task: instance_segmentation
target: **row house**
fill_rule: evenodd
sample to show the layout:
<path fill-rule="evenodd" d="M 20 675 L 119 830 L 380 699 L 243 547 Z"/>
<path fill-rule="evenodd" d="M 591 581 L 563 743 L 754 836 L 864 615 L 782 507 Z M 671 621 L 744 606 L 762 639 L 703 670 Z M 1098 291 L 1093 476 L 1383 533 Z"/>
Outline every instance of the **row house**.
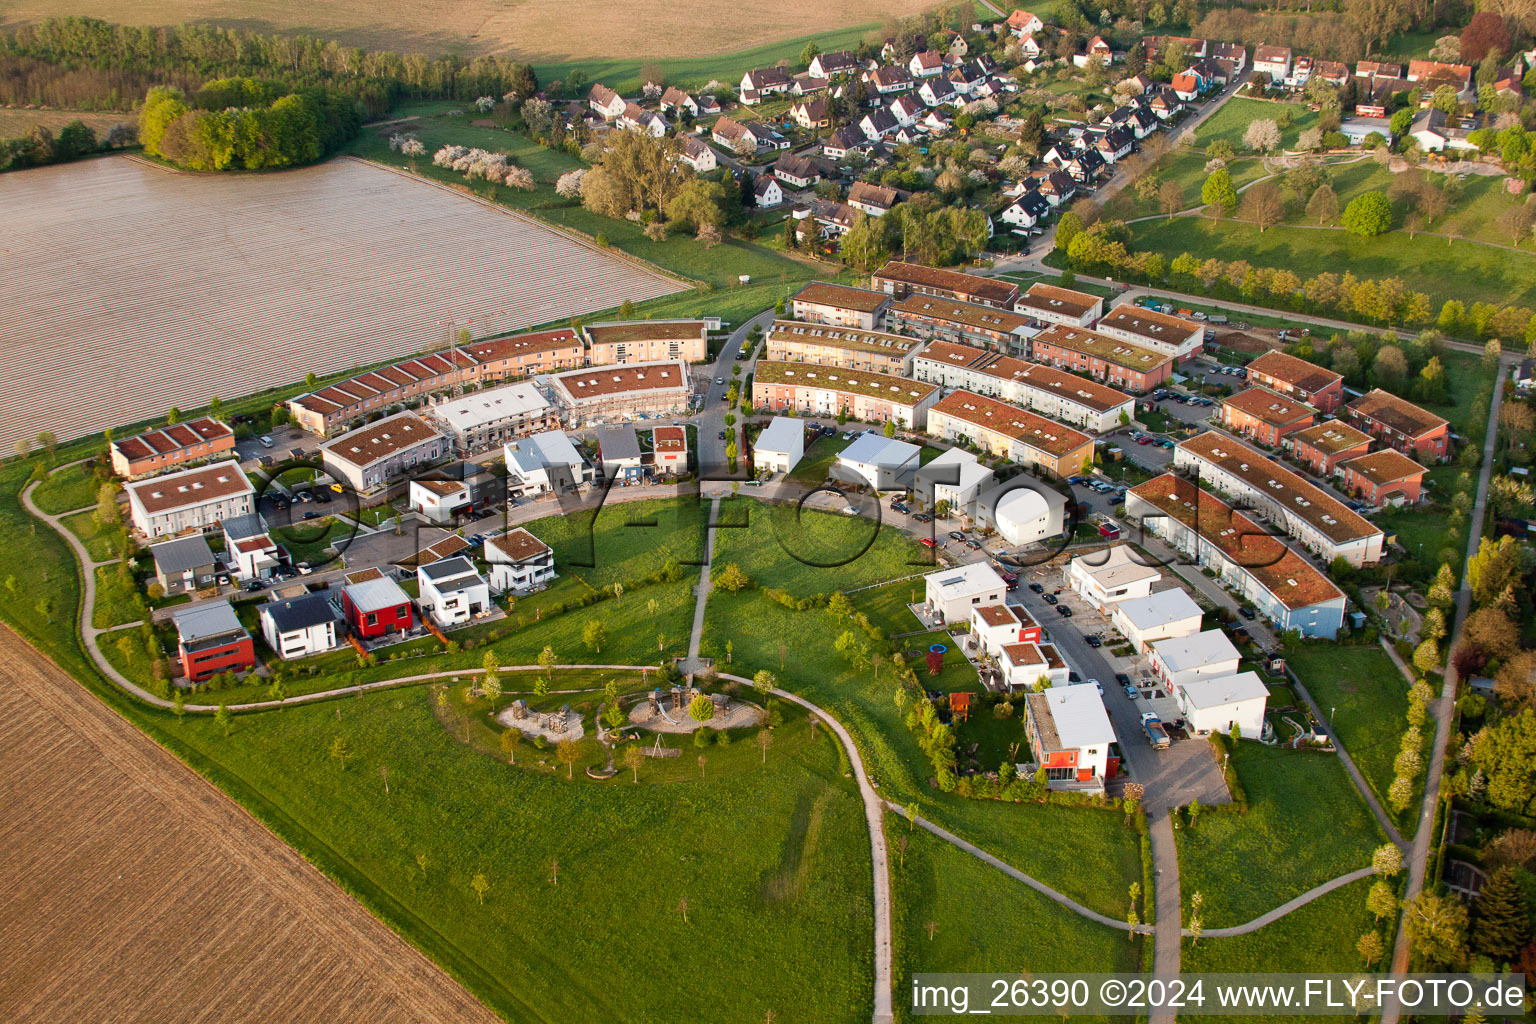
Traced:
<path fill-rule="evenodd" d="M 1351 402 L 1344 408 L 1347 418 L 1354 425 L 1403 453 L 1430 462 L 1444 462 L 1451 454 L 1450 426 L 1446 419 L 1419 407 L 1391 393 L 1377 388 Z"/>
<path fill-rule="evenodd" d="M 928 411 L 928 429 L 931 434 L 952 442 L 963 440 L 995 456 L 1000 456 L 1024 466 L 1035 467 L 1059 477 L 1080 474 L 1093 458 L 1093 440 L 1085 434 L 1007 403 L 961 389 L 945 397 Z"/>
<path fill-rule="evenodd" d="M 1030 357 L 1035 361 L 1080 373 L 1133 394 L 1145 393 L 1166 381 L 1172 373 L 1173 359 L 1162 353 L 1093 331 L 1054 324 L 1030 339 Z"/>
<path fill-rule="evenodd" d="M 1185 362 L 1199 354 L 1203 347 L 1204 327 L 1198 322 L 1129 304 L 1123 304 L 1115 307 L 1097 323 L 1095 330 L 1109 337 L 1124 340 L 1166 355 L 1180 363 Z"/>
<path fill-rule="evenodd" d="M 1042 364 L 1028 362 L 995 352 L 944 342 L 934 342 L 923 349 L 913 361 L 913 374 L 916 379 L 1003 400 L 1087 430 L 1101 433 L 1114 430 L 1134 415 L 1135 398 L 1077 375 Z"/>
<path fill-rule="evenodd" d="M 709 321 L 689 319 L 663 319 L 638 321 L 593 323 L 583 329 L 589 343 L 587 366 L 617 365 L 640 362 L 681 361 L 692 363 L 703 362 L 708 356 Z"/>
<path fill-rule="evenodd" d="M 456 350 L 471 361 L 465 368 L 464 381 L 482 384 L 531 377 L 557 370 L 583 366 L 586 360 L 585 344 L 581 334 L 569 327 L 471 342 Z"/>
<path fill-rule="evenodd" d="M 161 475 L 125 485 L 131 524 L 148 538 L 169 537 L 188 530 L 204 530 L 215 527 L 225 520 L 253 513 L 255 505 L 254 489 L 236 461 L 228 460 L 208 465 Z"/>
<path fill-rule="evenodd" d="M 912 373 L 914 357 L 924 343 L 919 339 L 884 332 L 787 320 L 776 320 L 767 334 L 762 358 L 774 361 L 790 361 L 902 376 Z"/>
<path fill-rule="evenodd" d="M 1212 430 L 1180 443 L 1174 450 L 1174 466 L 1197 476 L 1201 482 L 1225 492 L 1299 542 L 1325 562 L 1341 557 L 1357 568 L 1378 563 L 1383 555 L 1384 532 L 1350 509 L 1334 495 L 1240 441 Z"/>
<path fill-rule="evenodd" d="M 451 388 L 473 378 L 476 362 L 473 356 L 457 348 L 402 361 L 296 397 L 287 403 L 293 423 L 312 433 L 325 437 L 359 419 L 416 401 L 435 391 Z"/>
<path fill-rule="evenodd" d="M 893 329 L 898 328 L 926 337 L 1018 354 L 1025 353 L 1034 329 L 1029 318 L 1003 309 L 921 294 L 911 294 L 887 310 L 887 321 Z"/>
<path fill-rule="evenodd" d="M 1318 411 L 1311 406 L 1279 394 L 1262 386 L 1252 386 L 1224 399 L 1221 404 L 1221 423 L 1227 430 L 1270 447 L 1278 447 L 1284 437 L 1313 425 Z"/>
<path fill-rule="evenodd" d="M 507 441 L 559 426 L 558 411 L 531 382 L 519 382 L 495 388 L 470 392 L 458 398 L 433 404 L 423 409 L 423 416 L 450 439 L 455 454 L 467 456 L 502 446 Z"/>
<path fill-rule="evenodd" d="M 791 315 L 798 320 L 835 326 L 851 327 L 869 331 L 875 330 L 882 326 L 890 303 L 890 296 L 882 292 L 817 281 L 807 284 L 790 299 Z"/>
<path fill-rule="evenodd" d="M 911 295 L 935 296 L 1002 309 L 1009 309 L 1019 298 L 1018 285 L 1005 280 L 891 259 L 871 275 L 871 288 L 884 292 L 898 299 L 904 299 Z"/>
<path fill-rule="evenodd" d="M 341 435 L 320 446 L 322 463 L 326 470 L 360 494 L 386 486 L 412 469 L 425 466 L 450 454 L 450 444 L 446 436 L 416 413 L 407 411 L 390 416 Z"/>
<path fill-rule="evenodd" d="M 605 422 L 672 416 L 686 412 L 689 407 L 691 392 L 687 367 L 679 360 L 611 366 L 573 371 L 552 376 L 550 380 L 555 399 L 566 409 L 569 423 L 574 427 Z"/>
<path fill-rule="evenodd" d="M 1331 419 L 1288 435 L 1280 445 L 1313 474 L 1326 478 L 1335 475 L 1342 461 L 1368 453 L 1372 440 L 1369 435 L 1339 420 Z"/>
<path fill-rule="evenodd" d="M 1333 640 L 1343 625 L 1346 597 L 1330 579 L 1257 522 L 1191 481 L 1169 473 L 1131 488 L 1126 497 L 1125 518 L 1207 568 L 1281 630 L 1296 630 L 1305 636 Z"/>
<path fill-rule="evenodd" d="M 1349 459 L 1340 463 L 1344 490 L 1359 499 L 1378 506 L 1392 506 L 1416 503 L 1422 494 L 1423 480 L 1426 470 L 1423 465 L 1393 449 L 1383 450 Z"/>
<path fill-rule="evenodd" d="M 1250 384 L 1260 385 L 1314 407 L 1321 412 L 1331 414 L 1340 406 L 1343 396 L 1343 380 L 1342 375 L 1311 362 L 1278 350 L 1272 350 L 1261 355 L 1247 365 L 1247 379 Z"/>
<path fill-rule="evenodd" d="M 753 379 L 752 404 L 756 408 L 779 412 L 793 409 L 803 415 L 835 416 L 842 413 L 863 422 L 891 422 L 902 428 L 922 430 L 927 426 L 929 411 L 938 398 L 940 390 L 937 386 L 896 376 L 808 364 L 770 360 L 758 362 Z"/>
<path fill-rule="evenodd" d="M 1045 322 L 1075 327 L 1087 327 L 1102 316 L 1103 299 L 1098 296 L 1037 281 L 1013 303 L 1013 310 Z"/>
<path fill-rule="evenodd" d="M 217 458 L 235 450 L 234 432 L 227 424 L 209 417 L 201 417 L 182 423 L 171 424 L 127 439 L 115 440 L 110 444 L 110 457 L 113 470 L 119 476 L 132 479 L 188 463 Z"/>

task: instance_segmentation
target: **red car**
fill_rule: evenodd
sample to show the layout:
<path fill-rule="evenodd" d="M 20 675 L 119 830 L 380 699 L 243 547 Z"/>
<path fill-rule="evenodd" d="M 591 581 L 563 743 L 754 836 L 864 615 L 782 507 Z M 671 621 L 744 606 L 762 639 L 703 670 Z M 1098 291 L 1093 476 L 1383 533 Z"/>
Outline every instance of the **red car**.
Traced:
<path fill-rule="evenodd" d="M 929 537 L 925 537 L 920 539 L 920 542 L 923 546 L 931 548 L 935 547 L 935 542 L 933 538 Z"/>

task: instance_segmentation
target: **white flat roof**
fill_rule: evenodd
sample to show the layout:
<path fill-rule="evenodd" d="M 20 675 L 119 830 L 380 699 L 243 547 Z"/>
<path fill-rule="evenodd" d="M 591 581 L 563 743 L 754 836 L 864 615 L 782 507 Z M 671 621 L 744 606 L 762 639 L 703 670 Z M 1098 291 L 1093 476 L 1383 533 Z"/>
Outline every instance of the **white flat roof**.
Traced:
<path fill-rule="evenodd" d="M 886 437 L 877 433 L 867 433 L 860 436 L 838 455 L 840 461 L 887 467 L 899 467 L 907 465 L 918 457 L 920 450 L 918 446 Z"/>
<path fill-rule="evenodd" d="M 945 467 L 958 467 L 956 486 L 963 490 L 979 485 L 992 477 L 992 471 L 981 464 L 975 455 L 958 448 L 950 448 L 935 458 L 919 471 L 919 476 L 934 479 L 941 483 L 947 484 L 949 474 L 941 472 Z"/>
<path fill-rule="evenodd" d="M 803 450 L 804 434 L 804 427 L 801 421 L 782 416 L 775 416 L 764 430 L 759 433 L 753 450 L 778 453 L 787 453 L 798 450 Z"/>
<path fill-rule="evenodd" d="M 1172 638 L 1155 642 L 1151 646 L 1171 674 L 1220 662 L 1239 659 L 1240 654 L 1222 630 L 1212 629 L 1186 637 Z"/>
<path fill-rule="evenodd" d="M 433 406 L 429 415 L 457 431 L 466 432 L 505 418 L 535 413 L 548 408 L 549 404 L 531 382 L 520 382 L 488 390 L 475 392 L 460 398 Z"/>
<path fill-rule="evenodd" d="M 1268 690 L 1255 672 L 1249 671 L 1227 676 L 1197 678 L 1180 686 L 1188 704 L 1193 708 L 1206 709 L 1221 707 L 1253 699 L 1267 699 Z"/>
<path fill-rule="evenodd" d="M 556 466 L 582 466 L 584 461 L 565 432 L 556 430 L 535 434 L 505 446 L 506 453 L 509 457 L 509 469 L 514 460 L 519 469 L 525 472 Z"/>
<path fill-rule="evenodd" d="M 986 563 L 977 562 L 938 571 L 925 577 L 928 586 L 937 589 L 943 599 L 969 596 L 1007 588 L 1003 579 Z"/>
<path fill-rule="evenodd" d="M 1102 700 L 1093 685 L 1082 684 L 1052 687 L 1044 692 L 1059 740 L 1064 748 L 1078 748 L 1105 746 L 1115 741 L 1116 737 Z"/>
<path fill-rule="evenodd" d="M 1123 615 L 1137 630 L 1148 630 L 1191 618 L 1199 618 L 1203 613 L 1198 604 L 1182 589 L 1176 588 L 1124 601 L 1116 606 L 1117 613 Z"/>
<path fill-rule="evenodd" d="M 1147 579 L 1157 580 L 1161 578 L 1161 573 L 1158 569 L 1135 560 L 1128 545 L 1120 544 L 1103 551 L 1073 558 L 1073 563 L 1107 590 Z"/>

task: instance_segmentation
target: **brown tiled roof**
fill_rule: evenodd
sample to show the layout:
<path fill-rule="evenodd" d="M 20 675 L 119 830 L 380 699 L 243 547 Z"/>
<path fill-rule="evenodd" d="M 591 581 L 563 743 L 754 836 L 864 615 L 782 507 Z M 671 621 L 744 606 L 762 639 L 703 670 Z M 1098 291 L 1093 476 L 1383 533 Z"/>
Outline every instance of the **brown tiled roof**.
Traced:
<path fill-rule="evenodd" d="M 1261 374 L 1289 384 L 1294 387 L 1312 393 L 1318 392 L 1341 380 L 1342 375 L 1295 356 L 1274 349 L 1261 355 L 1248 364 L 1249 375 Z"/>
<path fill-rule="evenodd" d="M 463 351 L 480 363 L 566 348 L 582 348 L 582 343 L 576 332 L 568 328 L 517 335 L 474 342 L 463 347 Z"/>
<path fill-rule="evenodd" d="M 1132 305 L 1126 304 L 1117 306 L 1106 314 L 1097 325 L 1100 330 L 1106 327 L 1116 328 L 1148 339 L 1174 344 L 1203 329 L 1198 322 Z"/>
<path fill-rule="evenodd" d="M 1329 579 L 1285 544 L 1241 512 L 1237 512 L 1210 492 L 1197 489 L 1193 482 L 1168 473 L 1132 488 L 1130 493 L 1148 502 L 1186 526 L 1197 530 L 1202 538 L 1219 548 L 1228 559 L 1250 573 L 1284 605 L 1293 610 L 1340 597 L 1342 593 Z"/>
<path fill-rule="evenodd" d="M 549 553 L 551 549 L 546 543 L 534 536 L 525 529 L 517 528 L 506 533 L 486 540 L 486 546 L 495 548 L 514 562 L 519 562 Z"/>
<path fill-rule="evenodd" d="M 151 515 L 197 504 L 204 504 L 251 491 L 252 488 L 236 461 L 223 461 L 126 485 L 126 489 L 136 497 L 140 505 Z"/>
<path fill-rule="evenodd" d="M 886 400 L 902 405 L 913 406 L 939 390 L 939 386 L 892 375 L 791 361 L 758 361 L 754 375 L 754 384 L 790 386 L 839 391 Z"/>
<path fill-rule="evenodd" d="M 1056 422 L 1018 408 L 1010 404 L 959 389 L 941 400 L 932 410 L 1002 434 L 1054 456 L 1063 456 L 1092 442 L 1087 435 Z"/>
<path fill-rule="evenodd" d="M 343 580 L 346 585 L 356 584 L 384 578 L 383 570 L 375 566 L 344 573 Z"/>
<path fill-rule="evenodd" d="M 914 293 L 892 307 L 890 311 L 958 323 L 971 328 L 978 328 L 1007 334 L 1030 325 L 1030 318 L 1000 308 L 936 296 Z"/>
<path fill-rule="evenodd" d="M 856 182 L 849 188 L 848 203 L 860 203 L 888 208 L 893 207 L 897 202 L 898 194 L 895 189 L 864 182 Z"/>
<path fill-rule="evenodd" d="M 921 339 L 878 331 L 788 320 L 775 320 L 768 336 L 768 340 L 880 353 L 890 355 L 904 355 L 921 345 Z"/>
<path fill-rule="evenodd" d="M 1317 415 L 1317 410 L 1310 405 L 1282 395 L 1268 388 L 1255 385 L 1222 400 L 1223 407 L 1229 407 L 1273 426 L 1283 426 L 1303 418 L 1309 418 Z"/>
<path fill-rule="evenodd" d="M 1333 454 L 1371 441 L 1370 435 L 1336 419 L 1330 419 L 1292 434 L 1291 439 L 1294 444 L 1304 444 L 1326 454 Z"/>
<path fill-rule="evenodd" d="M 1016 298 L 1018 290 L 1016 285 L 1007 281 L 913 263 L 892 260 L 875 272 L 873 278 L 952 291 L 962 294 L 978 296 L 994 303 L 1011 304 Z"/>
<path fill-rule="evenodd" d="M 1030 287 L 1026 293 L 1018 298 L 1017 304 L 1048 312 L 1063 313 L 1079 318 L 1092 309 L 1101 301 L 1098 297 L 1074 290 L 1037 282 Z"/>
<path fill-rule="evenodd" d="M 867 313 L 874 313 L 890 302 L 890 296 L 885 293 L 822 282 L 813 282 L 806 285 L 793 296 L 793 301 L 851 309 Z"/>
<path fill-rule="evenodd" d="M 1012 665 L 1046 665 L 1047 661 L 1036 644 L 1025 642 L 1003 645 L 1002 651 Z"/>
<path fill-rule="evenodd" d="M 1390 448 L 1349 459 L 1341 463 L 1341 467 L 1353 472 L 1378 485 L 1391 483 L 1423 475 L 1426 471 L 1424 466 L 1395 450 Z"/>
<path fill-rule="evenodd" d="M 686 451 L 686 428 L 679 426 L 663 426 L 653 429 L 653 449 L 658 452 L 669 451 Z"/>
<path fill-rule="evenodd" d="M 469 548 L 470 542 L 458 534 L 451 534 L 442 539 L 418 551 L 414 558 L 400 564 L 414 564 L 418 566 L 423 566 L 457 554 Z"/>
<path fill-rule="evenodd" d="M 1048 344 L 1078 352 L 1122 368 L 1143 373 L 1152 372 L 1171 361 L 1171 356 L 1089 330 L 1053 324 L 1033 339 L 1035 344 Z"/>
<path fill-rule="evenodd" d="M 232 430 L 226 424 L 208 417 L 202 417 L 185 423 L 171 425 L 117 442 L 113 446 L 130 461 L 145 458 L 153 454 L 165 454 L 190 447 L 196 444 L 232 437 Z"/>
<path fill-rule="evenodd" d="M 1447 420 L 1384 390 L 1376 389 L 1349 403 L 1348 408 L 1354 413 L 1369 417 L 1411 438 L 1436 431 L 1447 424 Z"/>
<path fill-rule="evenodd" d="M 346 433 L 322 446 L 322 450 L 336 458 L 360 468 L 372 465 L 397 453 L 440 436 L 438 431 L 412 412 L 402 412 Z"/>
<path fill-rule="evenodd" d="M 660 362 L 655 363 L 586 368 L 555 375 L 553 379 L 575 399 L 580 400 L 627 392 L 654 391 L 688 387 L 688 375 L 681 362 Z"/>
<path fill-rule="evenodd" d="M 585 328 L 588 336 L 594 344 L 601 344 L 647 340 L 686 340 L 702 337 L 705 327 L 703 320 L 660 320 L 594 324 Z"/>

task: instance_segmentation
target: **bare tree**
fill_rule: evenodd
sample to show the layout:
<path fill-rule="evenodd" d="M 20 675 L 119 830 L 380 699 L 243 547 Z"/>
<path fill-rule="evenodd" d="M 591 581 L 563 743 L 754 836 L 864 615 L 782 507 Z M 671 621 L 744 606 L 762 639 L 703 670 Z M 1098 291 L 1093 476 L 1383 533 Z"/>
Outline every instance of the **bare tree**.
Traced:
<path fill-rule="evenodd" d="M 1173 180 L 1168 180 L 1161 185 L 1157 194 L 1160 207 L 1170 220 L 1176 213 L 1185 208 L 1186 198 L 1184 190 L 1180 184 Z"/>
<path fill-rule="evenodd" d="M 1277 185 L 1271 181 L 1263 181 L 1256 184 L 1245 193 L 1242 202 L 1242 216 L 1246 219 L 1253 221 L 1262 233 L 1284 216 L 1285 208 L 1284 199 Z"/>

